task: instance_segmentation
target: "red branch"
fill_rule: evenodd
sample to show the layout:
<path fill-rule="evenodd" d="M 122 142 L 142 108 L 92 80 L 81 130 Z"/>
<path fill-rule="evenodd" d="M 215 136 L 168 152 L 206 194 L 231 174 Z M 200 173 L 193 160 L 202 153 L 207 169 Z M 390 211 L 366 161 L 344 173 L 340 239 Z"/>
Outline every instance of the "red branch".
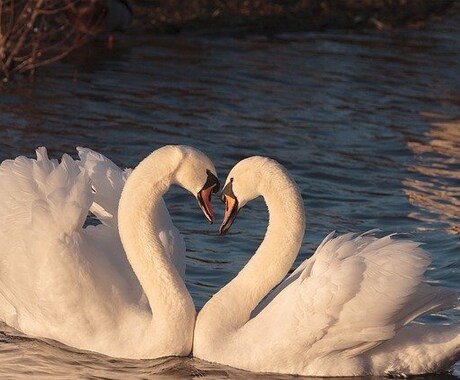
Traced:
<path fill-rule="evenodd" d="M 81 21 L 79 16 L 74 14 L 75 10 L 81 9 L 88 5 L 88 0 L 0 0 L 0 76 L 8 78 L 15 73 L 28 73 L 33 74 L 36 68 L 60 60 L 91 38 L 94 33 L 89 33 L 76 23 Z M 92 0 L 100 3 L 100 7 L 105 6 L 107 0 Z"/>

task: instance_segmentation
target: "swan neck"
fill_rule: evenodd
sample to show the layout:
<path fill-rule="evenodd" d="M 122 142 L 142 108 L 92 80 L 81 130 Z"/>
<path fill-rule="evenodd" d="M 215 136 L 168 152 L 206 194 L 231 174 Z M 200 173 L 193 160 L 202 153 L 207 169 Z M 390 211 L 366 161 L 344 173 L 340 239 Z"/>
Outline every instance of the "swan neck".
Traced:
<path fill-rule="evenodd" d="M 303 238 L 305 226 L 305 216 L 302 197 L 295 183 L 286 172 L 282 171 L 277 178 L 269 181 L 260 180 L 259 191 L 264 198 L 268 208 L 269 216 L 269 224 L 263 241 L 253 256 L 239 274 L 207 303 L 201 312 L 205 315 L 202 320 L 205 324 L 206 315 L 219 315 L 219 329 L 237 329 L 243 326 L 250 318 L 252 311 L 269 292 L 273 288 L 281 282 L 291 267 L 299 251 Z M 215 319 L 212 323 L 216 323 Z"/>
<path fill-rule="evenodd" d="M 159 218 L 159 207 L 162 197 L 171 185 L 174 171 L 174 165 L 166 168 L 158 165 L 159 159 L 153 154 L 140 163 L 128 179 L 121 196 L 118 215 L 120 236 L 128 259 L 143 289 L 155 318 L 155 325 L 160 326 L 166 332 L 172 328 L 176 330 L 183 330 L 184 316 L 195 315 L 195 311 L 193 302 L 180 275 L 167 254 L 159 236 L 162 222 Z"/>

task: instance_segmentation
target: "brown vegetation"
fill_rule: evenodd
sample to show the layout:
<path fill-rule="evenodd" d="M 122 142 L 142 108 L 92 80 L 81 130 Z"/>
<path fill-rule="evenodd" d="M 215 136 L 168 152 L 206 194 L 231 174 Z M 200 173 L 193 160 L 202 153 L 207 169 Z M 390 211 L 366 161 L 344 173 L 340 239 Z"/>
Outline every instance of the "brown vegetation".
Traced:
<path fill-rule="evenodd" d="M 86 0 L 0 0 L 0 73 L 5 79 L 16 73 L 33 73 L 36 68 L 61 59 L 83 43 L 93 34 L 97 31 L 101 24 L 102 18 L 95 17 L 91 18 L 80 16 L 79 10 L 87 10 L 88 4 L 93 3 Z"/>
<path fill-rule="evenodd" d="M 390 27 L 394 25 L 405 25 L 427 19 L 432 15 L 444 13 L 454 2 L 453 0 L 255 0 L 132 0 L 132 4 L 138 29 L 162 33 L 188 31 L 211 33 L 239 33 L 256 32 L 267 33 L 285 31 L 302 31 L 323 28 Z M 61 59 L 101 30 L 111 0 L 0 0 L 0 76 L 7 78 L 15 73 L 34 73 L 36 68 Z"/>
<path fill-rule="evenodd" d="M 378 28 L 405 25 L 425 20 L 434 15 L 443 13 L 453 4 L 454 0 L 297 0 L 193 0 L 186 1 L 179 0 L 139 0 L 132 3 L 140 27 L 160 32 L 202 31 L 211 33 L 228 32 L 259 32 L 300 31 L 313 30 L 321 28 L 346 28 L 367 27 Z"/>

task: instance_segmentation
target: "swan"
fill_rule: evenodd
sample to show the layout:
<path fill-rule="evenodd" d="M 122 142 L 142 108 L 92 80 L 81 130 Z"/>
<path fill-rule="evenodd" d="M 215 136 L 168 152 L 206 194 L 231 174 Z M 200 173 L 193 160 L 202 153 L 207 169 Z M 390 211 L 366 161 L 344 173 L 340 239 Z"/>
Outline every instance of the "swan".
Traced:
<path fill-rule="evenodd" d="M 132 171 L 123 171 L 105 157 L 87 149 L 79 148 L 80 160 L 73 160 L 69 155 L 63 155 L 61 162 L 48 158 L 46 148 L 37 148 L 35 160 L 20 156 L 14 160 L 5 160 L 0 166 L 0 248 L 0 320 L 28 335 L 56 340 L 73 347 L 97 352 L 116 357 L 139 359 L 187 355 L 191 352 L 196 312 L 193 301 L 183 281 L 185 248 L 182 238 L 172 223 L 162 197 L 172 184 L 180 185 L 194 195 L 208 220 L 214 221 L 210 195 L 218 190 L 219 185 L 213 163 L 202 153 L 188 146 L 166 146 L 153 152 Z M 99 224 L 84 226 L 89 210 L 99 218 Z"/>
<path fill-rule="evenodd" d="M 229 173 L 222 194 L 226 209 L 220 232 L 226 233 L 235 219 L 239 210 L 248 202 L 260 195 L 264 197 L 269 213 L 269 224 L 263 241 L 251 259 L 235 278 L 212 297 L 198 313 L 194 336 L 193 355 L 201 359 L 251 371 L 313 376 L 399 375 L 434 373 L 446 370 L 460 358 L 460 326 L 410 324 L 418 316 L 452 306 L 458 299 L 455 291 L 422 283 L 423 274 L 430 262 L 428 254 L 420 248 L 420 244 L 407 240 L 396 240 L 390 236 L 379 238 L 373 236 L 374 231 L 360 235 L 348 234 L 336 237 L 331 233 L 321 243 L 312 257 L 303 262 L 289 277 L 282 281 L 293 263 L 301 246 L 305 225 L 305 216 L 302 198 L 296 185 L 284 168 L 274 160 L 262 157 L 251 157 L 238 163 Z"/>

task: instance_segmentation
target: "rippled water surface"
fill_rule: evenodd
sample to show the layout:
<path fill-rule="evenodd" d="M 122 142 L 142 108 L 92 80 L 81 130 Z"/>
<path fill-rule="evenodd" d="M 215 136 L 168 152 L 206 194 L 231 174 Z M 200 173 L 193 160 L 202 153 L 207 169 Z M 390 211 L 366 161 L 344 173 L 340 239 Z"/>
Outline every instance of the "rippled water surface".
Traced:
<path fill-rule="evenodd" d="M 151 151 L 165 144 L 188 144 L 203 150 L 215 163 L 222 181 L 233 164 L 242 158 L 256 154 L 274 157 L 287 167 L 301 188 L 308 217 L 307 231 L 297 263 L 309 256 L 324 236 L 332 230 L 362 232 L 377 227 L 384 233 L 399 232 L 424 243 L 434 258 L 427 275 L 430 281 L 457 289 L 460 279 L 460 18 L 454 15 L 448 20 L 428 25 L 425 29 L 387 32 L 332 32 L 237 38 L 191 36 L 151 37 L 135 35 L 125 36 L 117 41 L 113 50 L 109 51 L 102 42 L 86 48 L 64 63 L 43 69 L 33 83 L 18 82 L 2 89 L 0 96 L 0 156 L 1 160 L 22 155 L 32 156 L 35 146 L 46 145 L 54 157 L 73 152 L 76 145 L 88 146 L 104 154 L 121 166 L 133 166 Z M 0 376 L 12 379 L 31 375 L 45 378 L 54 375 L 64 378 L 186 378 L 195 377 L 226 378 L 249 378 L 247 373 L 190 359 L 171 358 L 151 361 L 119 360 L 71 349 L 56 343 L 27 338 L 3 325 L 0 335 Z M 267 214 L 262 200 L 254 202 L 243 210 L 228 236 L 217 236 L 217 226 L 207 226 L 192 196 L 173 188 L 167 199 L 174 221 L 185 236 L 188 249 L 187 285 L 198 308 L 238 272 L 261 241 L 267 224 Z M 460 322 L 459 311 L 451 311 L 427 318 L 425 322 Z M 220 205 L 216 202 L 218 221 L 222 216 Z"/>

